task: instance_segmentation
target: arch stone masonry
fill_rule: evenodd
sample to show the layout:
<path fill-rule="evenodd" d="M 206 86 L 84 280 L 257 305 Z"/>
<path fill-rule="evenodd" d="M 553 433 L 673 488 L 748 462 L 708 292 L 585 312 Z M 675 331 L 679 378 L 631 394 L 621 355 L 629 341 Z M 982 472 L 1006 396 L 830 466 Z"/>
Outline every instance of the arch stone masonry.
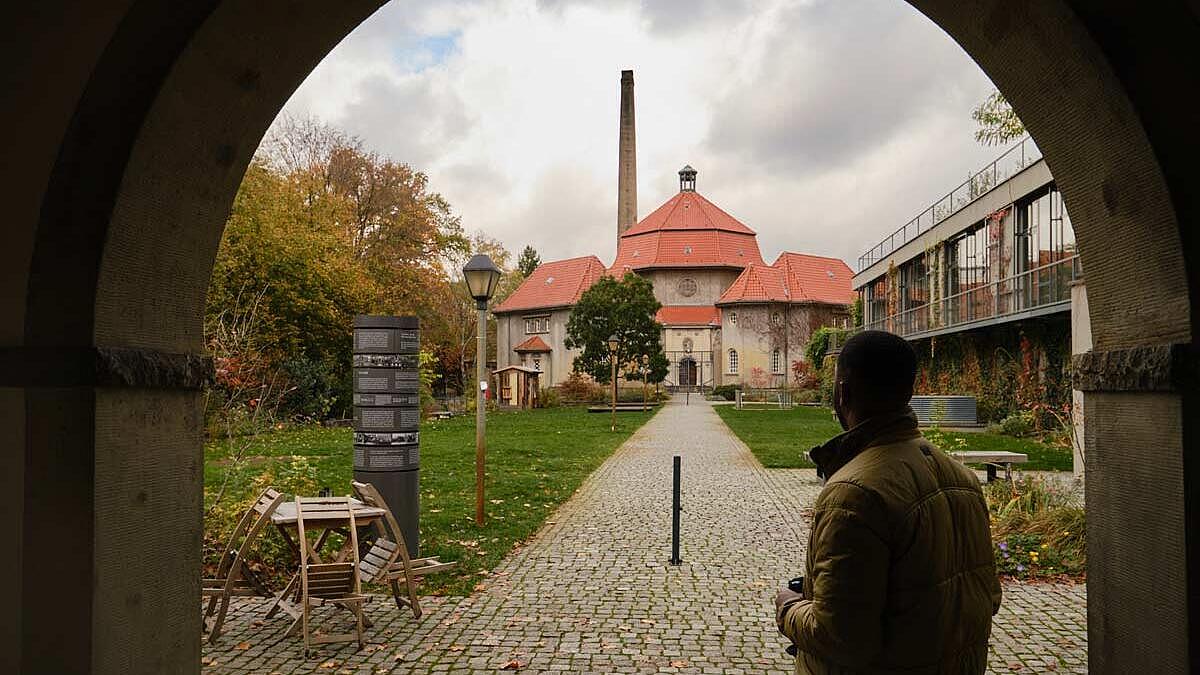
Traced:
<path fill-rule="evenodd" d="M 50 0 L 8 8 L 0 45 L 7 174 L 0 189 L 7 211 L 0 257 L 0 525 L 7 536 L 0 577 L 0 670 L 35 672 L 196 672 L 199 668 L 199 584 L 203 463 L 199 389 L 212 372 L 202 352 L 202 307 L 220 233 L 239 181 L 261 136 L 293 90 L 324 55 L 381 3 L 374 0 L 309 3 L 286 0 L 203 0 L 187 3 L 117 0 L 94 2 Z M 1086 452 L 1089 559 L 1089 659 L 1093 672 L 1187 672 L 1200 663 L 1200 407 L 1195 339 L 1200 315 L 1199 138 L 1181 93 L 1200 90 L 1200 19 L 1193 3 L 911 0 L 957 40 L 1008 96 L 1043 150 L 1071 210 L 1087 278 L 1095 350 L 1076 360 L 1076 388 L 1088 391 Z"/>

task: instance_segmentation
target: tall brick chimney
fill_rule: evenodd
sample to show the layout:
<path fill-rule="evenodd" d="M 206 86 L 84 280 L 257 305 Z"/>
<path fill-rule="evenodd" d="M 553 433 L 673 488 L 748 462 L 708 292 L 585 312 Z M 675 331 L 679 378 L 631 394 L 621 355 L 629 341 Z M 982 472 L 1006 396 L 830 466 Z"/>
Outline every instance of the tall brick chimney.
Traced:
<path fill-rule="evenodd" d="M 617 231 L 618 237 L 637 223 L 637 188 L 634 83 L 632 70 L 622 70 L 621 76 L 619 139 L 618 198 Z"/>

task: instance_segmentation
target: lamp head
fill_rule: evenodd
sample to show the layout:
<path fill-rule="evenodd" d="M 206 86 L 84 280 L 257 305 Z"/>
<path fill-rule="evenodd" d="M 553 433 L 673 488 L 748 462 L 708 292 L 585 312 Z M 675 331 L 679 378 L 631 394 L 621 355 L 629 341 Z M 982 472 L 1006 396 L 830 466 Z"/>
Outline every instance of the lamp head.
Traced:
<path fill-rule="evenodd" d="M 502 272 L 486 254 L 476 254 L 463 266 L 463 275 L 467 285 L 469 293 L 476 301 L 479 308 L 486 309 L 487 303 L 495 293 Z"/>
<path fill-rule="evenodd" d="M 619 345 L 619 338 L 614 332 L 607 340 L 607 345 L 610 353 L 615 354 Z"/>

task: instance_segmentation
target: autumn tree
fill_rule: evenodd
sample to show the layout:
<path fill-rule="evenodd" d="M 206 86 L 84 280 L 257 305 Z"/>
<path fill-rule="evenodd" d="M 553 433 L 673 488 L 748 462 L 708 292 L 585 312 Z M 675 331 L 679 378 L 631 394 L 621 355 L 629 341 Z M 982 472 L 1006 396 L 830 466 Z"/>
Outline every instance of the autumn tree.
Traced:
<path fill-rule="evenodd" d="M 972 118 L 979 126 L 974 136 L 977 142 L 987 145 L 1003 145 L 1025 135 L 1026 128 L 1002 93 L 995 89 L 989 96 L 972 111 Z"/>
<path fill-rule="evenodd" d="M 528 277 L 542 262 L 539 253 L 530 245 L 526 245 L 522 251 L 518 260 L 517 267 L 523 278 Z"/>
<path fill-rule="evenodd" d="M 618 335 L 619 343 L 616 356 L 618 367 L 630 381 L 641 376 L 625 370 L 623 365 L 640 358 L 644 354 L 650 357 L 648 380 L 655 383 L 663 381 L 668 373 L 668 364 L 661 341 L 663 326 L 654 319 L 661 305 L 653 295 L 653 287 L 649 281 L 633 273 L 627 273 L 621 280 L 605 275 L 580 296 L 568 319 L 566 348 L 583 350 L 573 361 L 574 371 L 588 374 L 601 383 L 610 381 L 610 356 L 607 341 L 611 335 Z"/>
<path fill-rule="evenodd" d="M 448 203 L 430 188 L 426 174 L 364 148 L 360 140 L 312 119 L 283 118 L 268 135 L 246 174 L 234 202 L 217 257 L 207 303 L 206 335 L 215 336 L 239 297 L 257 297 L 256 338 L 245 343 L 261 345 L 268 362 L 286 380 L 288 394 L 282 406 L 292 416 L 316 418 L 348 414 L 350 395 L 350 340 L 352 317 L 361 312 L 419 316 L 426 346 L 453 332 L 452 314 L 445 309 L 456 302 L 446 263 L 471 247 Z"/>

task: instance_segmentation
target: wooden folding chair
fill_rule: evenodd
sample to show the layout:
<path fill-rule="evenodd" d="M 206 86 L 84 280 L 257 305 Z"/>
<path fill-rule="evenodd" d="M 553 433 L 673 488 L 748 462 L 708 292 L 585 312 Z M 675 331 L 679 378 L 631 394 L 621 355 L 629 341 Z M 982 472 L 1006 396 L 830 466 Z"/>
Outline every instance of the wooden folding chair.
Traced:
<path fill-rule="evenodd" d="M 298 539 L 300 552 L 301 622 L 304 636 L 305 656 L 309 654 L 311 644 L 357 640 L 360 650 L 363 646 L 363 605 L 368 598 L 362 594 L 357 570 L 359 562 L 357 533 L 354 512 L 348 497 L 320 497 L 316 498 L 296 497 Z M 317 511 L 344 511 L 348 522 L 349 545 L 347 552 L 349 560 L 327 563 L 313 562 L 309 559 L 321 560 L 320 555 L 310 545 L 306 536 L 304 519 L 306 510 L 310 513 Z M 309 627 L 310 607 L 314 599 L 321 604 L 330 603 L 341 605 L 352 611 L 356 618 L 356 633 L 348 633 L 321 635 L 311 635 Z"/>
<path fill-rule="evenodd" d="M 245 555 L 285 496 L 272 488 L 267 488 L 241 518 L 228 539 L 217 570 L 217 577 L 202 580 L 202 598 L 209 598 L 205 614 L 205 622 L 219 606 L 219 612 L 209 631 L 209 641 L 214 644 L 220 633 L 232 596 L 252 596 L 271 597 L 270 591 L 245 563 Z"/>
<path fill-rule="evenodd" d="M 359 579 L 364 582 L 383 584 L 389 583 L 398 608 L 411 607 L 415 618 L 419 618 L 422 613 L 415 587 L 415 580 L 426 575 L 447 570 L 456 566 L 455 562 L 444 563 L 433 557 L 410 559 L 406 543 L 397 520 L 376 488 L 372 484 L 353 481 L 352 486 L 357 497 L 367 505 L 385 510 L 385 517 L 376 523 L 378 536 L 367 553 L 358 564 Z M 400 584 L 405 586 L 405 593 L 401 593 Z"/>

